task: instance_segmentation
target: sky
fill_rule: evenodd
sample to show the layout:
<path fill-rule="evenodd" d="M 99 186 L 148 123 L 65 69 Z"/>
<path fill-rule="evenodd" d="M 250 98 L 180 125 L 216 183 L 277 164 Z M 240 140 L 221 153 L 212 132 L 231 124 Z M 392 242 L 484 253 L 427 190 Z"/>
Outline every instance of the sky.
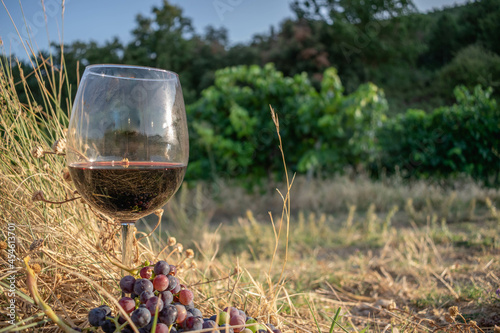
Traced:
<path fill-rule="evenodd" d="M 30 29 L 31 42 L 35 50 L 47 50 L 50 42 L 60 42 L 62 38 L 66 44 L 76 40 L 86 41 L 94 40 L 101 44 L 117 35 L 122 43 L 128 43 L 132 38 L 131 32 L 135 25 L 135 16 L 140 13 L 145 16 L 151 16 L 152 7 L 161 5 L 162 0 L 66 0 L 64 10 L 64 22 L 62 18 L 61 0 L 44 0 L 46 18 L 42 7 L 41 0 L 27 0 L 21 1 L 24 8 L 20 9 L 19 0 L 0 0 L 0 37 L 3 43 L 3 53 L 9 54 L 13 53 L 24 59 L 26 52 L 19 40 L 18 34 L 11 20 L 13 20 L 23 40 L 28 40 L 23 14 Z M 290 0 L 170 0 L 169 2 L 183 8 L 184 15 L 191 18 L 197 33 L 203 33 L 205 27 L 211 25 L 218 28 L 223 26 L 228 29 L 230 43 L 248 42 L 254 34 L 268 32 L 271 25 L 278 26 L 283 19 L 294 16 L 289 7 Z M 420 11 L 428 11 L 432 9 L 464 2 L 463 0 L 413 0 Z M 59 31 L 65 31 L 63 36 Z"/>

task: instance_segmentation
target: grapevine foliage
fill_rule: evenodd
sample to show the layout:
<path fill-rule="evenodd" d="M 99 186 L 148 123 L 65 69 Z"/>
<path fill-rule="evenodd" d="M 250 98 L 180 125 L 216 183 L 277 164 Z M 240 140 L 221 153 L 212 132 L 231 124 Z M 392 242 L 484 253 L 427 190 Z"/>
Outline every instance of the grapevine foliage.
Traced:
<path fill-rule="evenodd" d="M 387 106 L 383 91 L 372 83 L 363 84 L 351 94 L 346 94 L 335 68 L 328 68 L 323 74 L 320 87 L 315 87 L 305 73 L 287 78 L 270 63 L 264 67 L 254 66 L 230 67 L 216 71 L 214 85 L 204 90 L 200 99 L 188 108 L 191 144 L 191 159 L 188 171 L 189 177 L 200 178 L 211 176 L 239 177 L 246 179 L 259 179 L 281 169 L 276 137 L 276 130 L 269 114 L 269 104 L 277 110 L 280 123 L 280 134 L 284 138 L 283 145 L 288 164 L 293 171 L 315 173 L 340 171 L 347 165 L 355 167 L 374 158 L 377 147 L 375 139 L 376 130 L 384 123 Z"/>

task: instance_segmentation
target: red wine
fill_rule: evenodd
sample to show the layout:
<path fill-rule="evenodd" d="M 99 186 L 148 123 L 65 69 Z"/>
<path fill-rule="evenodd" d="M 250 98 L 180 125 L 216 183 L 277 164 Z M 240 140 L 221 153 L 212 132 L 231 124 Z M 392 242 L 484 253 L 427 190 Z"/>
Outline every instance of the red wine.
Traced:
<path fill-rule="evenodd" d="M 79 193 L 89 205 L 101 212 L 120 221 L 134 221 L 149 214 L 162 207 L 173 195 L 177 190 L 182 182 L 187 167 L 182 164 L 159 162 L 82 162 L 69 165 L 70 174 Z"/>

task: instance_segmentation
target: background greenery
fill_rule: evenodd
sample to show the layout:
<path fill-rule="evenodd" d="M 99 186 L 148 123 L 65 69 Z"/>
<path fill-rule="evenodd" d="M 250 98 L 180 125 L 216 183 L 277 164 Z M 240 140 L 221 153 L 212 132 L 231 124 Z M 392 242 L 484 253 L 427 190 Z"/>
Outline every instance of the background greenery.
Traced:
<path fill-rule="evenodd" d="M 293 171 L 317 177 L 323 177 L 336 173 L 366 172 L 375 178 L 398 172 L 408 179 L 421 178 L 442 179 L 467 175 L 487 185 L 499 184 L 500 156 L 500 113 L 497 102 L 500 82 L 500 48 L 497 33 L 500 29 L 500 0 L 485 0 L 420 14 L 411 1 L 355 0 L 295 1 L 292 5 L 295 17 L 284 21 L 267 33 L 256 36 L 247 44 L 229 45 L 227 30 L 208 27 L 201 36 L 194 31 L 191 20 L 177 7 L 165 1 L 161 7 L 153 8 L 149 16 L 137 15 L 133 41 L 125 45 L 116 38 L 103 44 L 75 42 L 64 46 L 64 61 L 73 93 L 86 65 L 96 63 L 124 63 L 172 69 L 180 74 L 188 110 L 191 141 L 191 157 L 187 178 L 192 179 L 239 178 L 246 184 L 269 180 L 279 168 L 273 127 L 269 114 L 269 103 L 275 107 L 281 119 L 285 153 Z M 53 51 L 40 56 L 61 58 L 61 48 L 55 44 Z M 27 78 L 28 85 L 37 86 L 36 77 Z M 22 65 L 26 73 L 32 70 L 27 63 Z M 20 84 L 18 88 L 22 101 L 24 92 Z M 13 67 L 14 75 L 21 76 L 20 71 Z M 42 104 L 42 96 L 34 96 Z"/>

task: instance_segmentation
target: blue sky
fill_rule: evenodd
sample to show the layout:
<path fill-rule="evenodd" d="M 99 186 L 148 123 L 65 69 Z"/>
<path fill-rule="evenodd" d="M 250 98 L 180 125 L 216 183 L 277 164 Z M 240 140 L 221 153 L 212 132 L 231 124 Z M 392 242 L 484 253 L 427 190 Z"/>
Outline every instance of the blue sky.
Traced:
<path fill-rule="evenodd" d="M 19 42 L 16 31 L 4 6 L 7 8 L 19 31 L 24 40 L 28 40 L 23 17 L 23 12 L 31 31 L 32 43 L 35 49 L 48 49 L 48 40 L 58 42 L 63 38 L 66 43 L 78 40 L 87 41 L 94 40 L 101 43 L 116 36 L 123 42 L 128 42 L 131 38 L 131 31 L 135 25 L 135 16 L 140 13 L 146 16 L 150 15 L 152 6 L 161 6 L 162 0 L 66 0 L 64 11 L 64 37 L 60 33 L 63 27 L 61 0 L 43 0 L 45 5 L 48 24 L 46 29 L 44 14 L 40 0 L 24 0 L 22 11 L 17 0 L 0 0 L 0 37 L 3 42 L 4 53 L 13 53 L 24 58 L 25 51 Z M 268 32 L 271 25 L 277 26 L 284 18 L 294 16 L 289 8 L 290 0 L 170 0 L 170 2 L 183 8 L 185 16 L 191 17 L 197 31 L 201 33 L 208 24 L 217 27 L 225 26 L 228 30 L 231 43 L 249 41 L 253 34 Z M 426 11 L 431 9 L 454 4 L 457 0 L 414 0 L 419 10 Z"/>

